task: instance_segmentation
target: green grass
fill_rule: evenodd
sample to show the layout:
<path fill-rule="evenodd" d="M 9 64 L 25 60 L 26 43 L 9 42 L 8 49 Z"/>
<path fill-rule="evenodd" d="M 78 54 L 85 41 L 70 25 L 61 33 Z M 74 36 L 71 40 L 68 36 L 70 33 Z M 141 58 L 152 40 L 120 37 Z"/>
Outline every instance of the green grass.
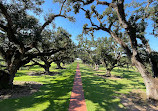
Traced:
<path fill-rule="evenodd" d="M 105 70 L 104 68 L 100 68 L 103 70 L 99 71 L 95 71 L 92 69 L 82 64 L 80 64 L 80 70 L 82 75 L 82 79 L 84 91 L 84 95 L 86 100 L 86 103 L 88 111 L 122 111 L 126 110 L 120 102 L 120 99 L 115 97 L 119 97 L 121 92 L 123 94 L 129 93 L 133 89 L 138 89 L 146 91 L 145 90 L 145 89 L 142 78 L 141 79 L 140 74 L 132 69 L 129 70 L 121 68 L 116 68 L 112 71 L 112 75 L 120 76 L 124 78 L 120 79 L 106 79 L 93 75 L 96 74 L 105 74 Z"/>
<path fill-rule="evenodd" d="M 66 66 L 67 68 L 68 69 L 58 70 L 54 69 L 55 65 L 53 63 L 50 70 L 59 72 L 61 73 L 54 76 L 50 76 L 46 75 L 42 76 L 29 76 L 25 73 L 29 73 L 28 72 L 24 67 L 23 70 L 19 70 L 15 78 L 15 81 L 34 81 L 39 82 L 43 84 L 38 92 L 34 93 L 33 95 L 19 98 L 15 99 L 12 99 L 0 100 L 0 111 L 64 111 L 68 110 L 69 103 L 69 99 L 70 97 L 74 79 L 74 76 L 77 64 L 75 63 Z M 43 69 L 37 66 L 33 67 L 29 70 L 30 71 L 42 71 Z"/>
<path fill-rule="evenodd" d="M 43 69 L 38 66 L 31 67 L 28 71 L 27 68 L 23 68 L 17 72 L 15 79 L 15 81 L 34 81 L 39 82 L 43 84 L 38 92 L 34 93 L 33 95 L 19 98 L 15 99 L 12 99 L 0 100 L 0 111 L 67 111 L 68 109 L 69 103 L 69 99 L 71 94 L 74 78 L 75 71 L 76 69 L 77 64 L 76 62 L 74 63 L 66 66 L 67 69 L 59 70 L 61 69 L 55 69 L 56 65 L 52 64 L 50 71 L 60 72 L 59 73 L 58 75 L 52 76 L 45 75 L 43 76 L 29 76 L 26 74 L 30 71 L 44 71 Z M 133 69 L 128 70 L 124 68 L 116 68 L 112 71 L 112 75 L 120 76 L 123 78 L 121 79 L 105 79 L 95 75 L 96 74 L 101 74 L 99 75 L 105 74 L 105 68 L 101 67 L 99 71 L 95 71 L 87 66 L 82 64 L 80 61 L 76 61 L 80 64 L 80 70 L 81 72 L 84 91 L 84 94 L 88 111 L 122 111 L 126 110 L 120 102 L 120 98 L 115 98 L 120 96 L 120 94 L 124 94 L 128 93 L 134 89 L 139 89 L 145 91 L 145 89 L 142 78 L 141 79 L 140 74 Z"/>

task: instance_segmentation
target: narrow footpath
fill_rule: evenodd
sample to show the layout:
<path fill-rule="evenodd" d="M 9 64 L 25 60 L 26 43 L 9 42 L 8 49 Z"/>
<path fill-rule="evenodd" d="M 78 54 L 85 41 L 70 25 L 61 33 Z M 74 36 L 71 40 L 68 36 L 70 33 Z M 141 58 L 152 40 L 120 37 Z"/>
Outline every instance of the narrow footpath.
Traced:
<path fill-rule="evenodd" d="M 79 64 L 77 65 L 76 74 L 74 80 L 74 82 L 71 95 L 69 107 L 69 111 L 87 111 L 85 100 L 84 95 L 82 84 L 81 75 L 79 68 Z"/>

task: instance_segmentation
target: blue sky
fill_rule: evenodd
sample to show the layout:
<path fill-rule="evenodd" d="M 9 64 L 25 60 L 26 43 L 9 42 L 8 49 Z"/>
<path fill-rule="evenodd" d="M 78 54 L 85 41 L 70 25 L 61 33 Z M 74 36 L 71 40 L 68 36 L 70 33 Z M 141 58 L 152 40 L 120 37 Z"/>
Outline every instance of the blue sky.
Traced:
<path fill-rule="evenodd" d="M 85 15 L 83 11 L 82 11 L 78 14 L 70 13 L 70 14 L 72 17 L 73 15 L 76 20 L 76 22 L 71 22 L 67 19 L 59 17 L 55 19 L 54 24 L 55 22 L 56 27 L 59 27 L 60 26 L 67 30 L 72 36 L 72 40 L 77 44 L 77 35 L 81 34 L 82 32 L 82 28 L 85 23 L 89 23 L 89 22 L 86 18 L 85 20 Z M 46 0 L 44 4 L 43 3 L 42 7 L 44 10 L 44 12 L 38 17 L 40 21 L 40 23 L 44 23 L 44 19 L 43 19 L 45 14 L 48 14 L 50 12 L 57 13 L 55 14 L 59 13 L 60 7 L 60 5 L 56 3 L 54 5 L 52 1 L 53 0 Z M 149 43 L 152 49 L 153 50 L 158 51 L 158 38 L 156 38 L 150 34 L 148 32 L 146 35 L 147 39 L 149 39 Z M 96 38 L 101 37 L 109 36 L 110 35 L 105 32 L 101 31 L 96 31 L 94 34 Z M 149 31 L 151 32 L 152 23 L 149 23 L 150 26 L 147 28 L 147 32 Z M 104 9 L 106 7 L 102 7 L 99 9 L 100 11 Z"/>

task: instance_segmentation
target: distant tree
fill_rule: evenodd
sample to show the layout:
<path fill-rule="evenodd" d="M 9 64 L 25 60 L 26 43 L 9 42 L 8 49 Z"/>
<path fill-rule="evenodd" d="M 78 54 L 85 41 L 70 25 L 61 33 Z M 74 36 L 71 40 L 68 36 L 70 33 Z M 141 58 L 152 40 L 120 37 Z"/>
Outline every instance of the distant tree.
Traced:
<path fill-rule="evenodd" d="M 65 48 L 65 50 L 61 51 L 58 52 L 53 55 L 53 63 L 54 61 L 57 65 L 58 70 L 59 69 L 64 69 L 61 67 L 61 63 L 70 63 L 74 61 L 75 57 L 75 50 L 76 46 L 75 45 L 72 41 L 70 37 L 72 36 L 66 31 L 66 30 L 61 27 L 60 26 L 54 34 L 55 38 L 55 42 L 54 47 L 61 48 Z"/>
<path fill-rule="evenodd" d="M 92 41 L 87 39 L 88 38 L 83 38 L 83 37 L 82 33 L 81 35 L 78 35 L 78 43 L 79 41 L 78 46 L 78 56 L 82 61 L 83 63 L 91 65 L 93 67 L 94 66 L 94 62 L 93 59 L 96 59 L 92 56 L 94 55 L 92 47 L 93 47 L 93 45 Z"/>
<path fill-rule="evenodd" d="M 113 69 L 113 68 L 122 66 L 122 67 L 127 64 L 127 62 L 125 58 L 127 58 L 124 53 L 124 57 L 123 55 L 123 52 L 121 47 L 115 42 L 114 43 L 113 38 L 109 37 L 110 38 L 105 37 L 99 38 L 96 40 L 93 39 L 93 36 L 91 40 L 89 40 L 79 37 L 79 42 L 81 50 L 82 49 L 79 53 L 81 60 L 85 63 L 91 64 L 97 71 L 99 69 L 99 65 L 102 64 L 106 69 L 106 76 L 111 76 L 111 73 L 110 73 Z"/>
<path fill-rule="evenodd" d="M 92 58 L 95 65 L 94 68 L 95 70 L 99 70 L 99 65 L 100 67 L 101 61 L 100 56 L 96 54 L 94 54 Z"/>
<path fill-rule="evenodd" d="M 111 76 L 111 72 L 115 67 L 119 67 L 121 66 L 123 67 L 126 63 L 127 65 L 127 60 L 126 62 L 123 58 L 122 60 L 123 57 L 125 58 L 125 55 L 123 56 L 123 52 L 122 50 L 117 43 L 112 40 L 114 39 L 110 37 L 110 38 L 103 37 L 105 38 L 100 38 L 96 41 L 97 45 L 96 50 L 98 56 L 100 56 L 100 60 L 105 68 L 106 68 L 106 74 L 104 75 L 109 76 Z"/>
<path fill-rule="evenodd" d="M 52 31 L 48 29 L 46 30 L 44 30 L 41 34 L 41 38 L 40 42 L 41 41 L 38 45 L 38 50 L 37 50 L 39 53 L 44 52 L 44 53 L 48 52 L 52 49 L 59 49 L 55 47 L 54 46 L 55 42 L 56 42 L 54 37 L 53 35 L 53 31 Z M 40 67 L 44 68 L 46 74 L 49 74 L 50 72 L 49 68 L 51 67 L 51 63 L 53 62 L 53 58 L 52 55 L 48 55 L 50 56 L 37 56 L 37 58 L 34 58 L 30 61 L 32 61 L 32 64 L 30 65 L 26 65 L 24 66 L 28 66 L 30 67 L 35 65 L 39 65 Z"/>
<path fill-rule="evenodd" d="M 60 51 L 55 54 L 53 54 L 50 56 L 40 56 L 32 60 L 33 64 L 31 65 L 25 65 L 27 66 L 31 66 L 38 65 L 43 68 L 45 69 L 45 73 L 47 74 L 51 73 L 50 72 L 49 68 L 51 67 L 51 63 L 54 62 L 57 64 L 57 68 L 59 69 L 63 69 L 60 64 L 61 63 L 70 63 L 74 61 L 75 57 L 74 58 L 75 47 L 76 47 L 74 43 L 72 41 L 70 37 L 72 36 L 67 32 L 67 31 L 60 27 L 59 27 L 55 33 L 55 31 L 45 30 L 42 33 L 41 43 L 40 43 L 38 47 L 39 47 L 39 52 L 47 52 L 52 49 L 60 49 L 64 48 L 64 50 Z"/>

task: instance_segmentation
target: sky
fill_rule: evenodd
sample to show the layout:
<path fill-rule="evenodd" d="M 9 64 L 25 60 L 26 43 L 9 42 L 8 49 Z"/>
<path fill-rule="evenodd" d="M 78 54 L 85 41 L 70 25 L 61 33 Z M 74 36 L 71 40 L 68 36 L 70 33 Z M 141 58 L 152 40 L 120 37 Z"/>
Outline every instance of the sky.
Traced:
<path fill-rule="evenodd" d="M 71 38 L 76 44 L 78 43 L 77 40 L 76 41 L 78 35 L 82 33 L 83 26 L 85 23 L 89 23 L 89 20 L 85 19 L 85 15 L 83 11 L 79 11 L 81 12 L 79 14 L 75 14 L 72 12 L 69 13 L 72 17 L 73 15 L 76 20 L 76 22 L 72 22 L 67 19 L 59 17 L 57 19 L 56 17 L 54 21 L 56 28 L 60 26 L 61 27 L 62 27 L 68 31 L 72 36 Z M 43 13 L 38 17 L 41 24 L 45 23 L 44 22 L 44 15 L 49 14 L 51 12 L 56 13 L 54 14 L 58 14 L 60 9 L 60 5 L 56 3 L 55 4 L 51 1 L 53 0 L 45 0 L 45 2 L 42 6 L 43 9 Z M 149 43 L 151 47 L 152 50 L 158 51 L 158 38 L 156 38 L 152 35 L 148 33 L 147 32 L 146 37 L 149 41 Z M 96 37 L 94 38 L 103 37 L 107 37 L 111 36 L 107 33 L 103 31 L 95 31 L 94 36 Z M 150 33 L 152 29 L 151 26 L 152 28 L 152 23 L 149 23 L 149 27 L 148 27 L 146 32 L 150 31 Z M 98 8 L 99 12 L 103 10 L 104 10 L 104 8 L 106 7 L 102 6 Z"/>

